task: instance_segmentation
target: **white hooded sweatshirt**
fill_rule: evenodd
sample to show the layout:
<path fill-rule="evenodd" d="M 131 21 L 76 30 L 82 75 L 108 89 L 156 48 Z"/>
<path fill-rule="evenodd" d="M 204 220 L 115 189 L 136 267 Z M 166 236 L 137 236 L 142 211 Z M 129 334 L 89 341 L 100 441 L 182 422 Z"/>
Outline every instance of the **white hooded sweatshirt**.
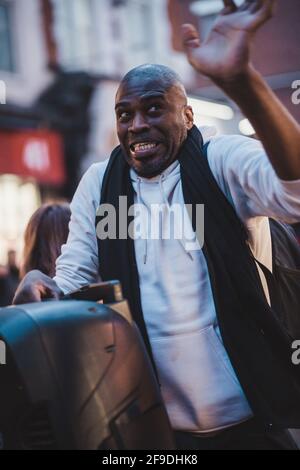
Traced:
<path fill-rule="evenodd" d="M 235 425 L 250 418 L 252 412 L 234 371 L 220 335 L 206 261 L 201 248 L 189 251 L 182 240 L 172 239 L 148 239 L 136 239 L 134 243 L 140 286 L 142 309 L 161 385 L 161 389 L 173 429 L 199 433 L 209 433 Z M 278 179 L 260 143 L 254 140 L 239 136 L 221 136 L 211 139 L 208 149 L 208 162 L 218 184 L 248 228 L 254 256 L 268 268 L 272 269 L 272 252 L 268 216 L 292 223 L 300 220 L 300 181 L 285 182 Z M 69 238 L 57 263 L 56 282 L 65 293 L 88 283 L 95 282 L 98 274 L 98 255 L 95 228 L 95 215 L 99 203 L 103 176 L 107 165 L 107 161 L 92 165 L 82 179 L 71 205 L 72 213 Z M 134 202 L 143 205 L 149 214 L 152 204 L 164 204 L 166 213 L 176 204 L 184 205 L 179 164 L 177 160 L 156 178 L 147 179 L 138 177 L 134 170 L 130 172 L 135 195 Z M 267 298 L 268 294 L 264 279 L 262 278 Z"/>

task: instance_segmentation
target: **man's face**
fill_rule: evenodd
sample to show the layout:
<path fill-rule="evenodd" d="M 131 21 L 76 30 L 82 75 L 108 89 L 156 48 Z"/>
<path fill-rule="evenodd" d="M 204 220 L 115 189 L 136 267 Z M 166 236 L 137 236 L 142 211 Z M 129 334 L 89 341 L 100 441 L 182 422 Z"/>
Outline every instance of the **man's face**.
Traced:
<path fill-rule="evenodd" d="M 193 113 L 191 109 L 186 103 L 186 98 L 180 85 L 174 85 L 170 88 L 166 88 L 162 79 L 148 79 L 136 77 L 128 82 L 121 84 L 116 96 L 116 116 L 118 137 L 127 162 L 140 176 L 150 178 L 159 174 L 167 168 L 176 158 L 182 144 L 186 138 L 188 129 L 193 126 Z"/>

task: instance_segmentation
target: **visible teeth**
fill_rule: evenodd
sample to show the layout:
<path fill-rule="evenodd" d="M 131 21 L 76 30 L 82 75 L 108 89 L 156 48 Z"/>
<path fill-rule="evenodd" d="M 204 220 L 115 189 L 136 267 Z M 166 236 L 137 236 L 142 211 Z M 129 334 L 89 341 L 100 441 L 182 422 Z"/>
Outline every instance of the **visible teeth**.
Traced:
<path fill-rule="evenodd" d="M 137 151 L 150 150 L 156 147 L 156 144 L 154 143 L 139 143 L 134 145 L 134 151 Z"/>

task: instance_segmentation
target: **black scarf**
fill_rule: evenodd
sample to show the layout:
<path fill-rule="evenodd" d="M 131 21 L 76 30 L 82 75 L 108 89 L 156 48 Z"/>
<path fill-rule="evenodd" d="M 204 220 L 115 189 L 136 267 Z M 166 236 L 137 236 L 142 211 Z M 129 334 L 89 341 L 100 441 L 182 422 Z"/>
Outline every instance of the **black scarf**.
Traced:
<path fill-rule="evenodd" d="M 195 126 L 191 130 L 179 153 L 178 159 L 180 163 L 183 192 L 185 204 L 205 204 L 205 240 L 203 251 L 207 262 L 214 298 L 218 321 L 224 345 L 244 391 L 254 412 L 266 422 L 275 424 L 281 427 L 300 427 L 300 375 L 296 365 L 292 364 L 291 357 L 293 352 L 290 339 L 286 336 L 266 300 L 255 263 L 247 242 L 247 233 L 237 214 L 216 183 L 203 152 L 202 136 Z M 128 236 L 126 240 L 116 239 L 98 240 L 100 273 L 102 280 L 119 279 L 122 283 L 125 296 L 128 299 L 132 314 L 141 332 L 151 357 L 151 348 L 144 321 L 141 305 L 138 274 L 134 250 L 134 241 Z M 128 196 L 128 208 L 134 201 L 134 191 L 130 179 L 129 168 L 119 146 L 112 152 L 103 181 L 101 195 L 101 204 L 110 203 L 116 208 L 118 222 L 119 196 Z M 191 225 L 196 229 L 193 216 Z M 96 225 L 101 220 L 97 216 Z M 128 224 L 132 221 L 128 218 Z"/>

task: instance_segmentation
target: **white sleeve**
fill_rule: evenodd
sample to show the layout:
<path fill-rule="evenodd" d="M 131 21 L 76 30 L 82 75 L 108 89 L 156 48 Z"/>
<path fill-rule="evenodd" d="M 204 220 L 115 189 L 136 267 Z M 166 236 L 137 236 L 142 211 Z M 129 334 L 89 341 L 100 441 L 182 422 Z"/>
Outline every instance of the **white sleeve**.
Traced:
<path fill-rule="evenodd" d="M 98 270 L 98 251 L 95 224 L 96 212 L 100 202 L 102 181 L 106 166 L 108 161 L 92 165 L 84 175 L 81 180 L 71 203 L 71 218 L 69 226 L 69 235 L 66 243 L 62 248 L 62 252 L 56 263 L 56 275 L 54 279 L 60 289 L 65 293 L 67 293 L 89 283 L 96 282 L 99 277 Z"/>
<path fill-rule="evenodd" d="M 295 223 L 300 221 L 300 180 L 290 181 L 283 181 L 278 178 L 269 160 L 261 143 L 253 139 L 236 135 L 231 136 L 221 136 L 212 138 L 208 146 L 208 162 L 216 181 L 228 199 L 234 206 L 241 219 L 245 222 L 254 217 L 265 216 L 274 218 L 289 223 Z"/>

